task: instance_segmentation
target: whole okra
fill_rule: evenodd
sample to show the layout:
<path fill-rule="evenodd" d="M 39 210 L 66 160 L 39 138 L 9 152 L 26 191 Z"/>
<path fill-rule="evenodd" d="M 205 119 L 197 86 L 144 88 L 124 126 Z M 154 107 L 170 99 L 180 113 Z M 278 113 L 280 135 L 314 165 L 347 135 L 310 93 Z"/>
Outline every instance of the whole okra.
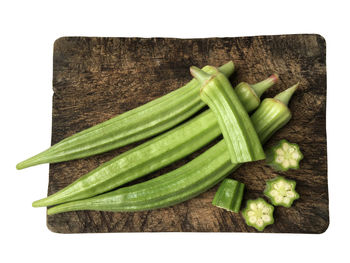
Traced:
<path fill-rule="evenodd" d="M 196 117 L 173 129 L 116 157 L 96 168 L 61 190 L 46 198 L 33 202 L 34 207 L 55 205 L 60 203 L 82 199 L 90 197 L 106 192 L 122 185 L 159 169 L 186 156 L 202 147 L 220 135 L 221 133 L 215 116 L 211 110 L 207 110 Z M 244 106 L 249 104 L 251 100 L 255 100 L 255 95 L 245 97 Z M 266 83 L 265 87 L 271 87 L 272 83 Z"/>
<path fill-rule="evenodd" d="M 230 173 L 239 167 L 239 164 L 232 164 L 230 158 L 225 142 L 221 141 L 190 162 L 175 170 L 142 183 L 136 184 L 128 187 L 124 187 L 114 191 L 91 198 L 61 204 L 48 209 L 48 215 L 70 211 L 83 210 L 118 211 L 138 211 L 154 209 L 171 206 L 192 198 L 206 191 L 221 181 Z M 292 93 L 290 91 L 286 97 L 281 101 L 277 99 L 269 99 L 258 108 L 251 118 L 262 143 L 266 142 L 270 136 L 287 123 L 291 117 L 291 113 L 287 106 Z"/>
<path fill-rule="evenodd" d="M 47 163 L 54 163 L 87 157 L 112 150 L 140 140 L 145 139 L 160 133 L 175 126 L 193 115 L 206 105 L 200 100 L 199 93 L 200 85 L 197 80 L 193 79 L 186 85 L 166 95 L 134 109 L 119 115 L 64 139 L 46 150 L 28 159 L 17 164 L 16 168 L 21 169 L 40 164 Z M 229 77 L 234 71 L 234 63 L 231 61 L 219 68 L 220 72 Z M 212 69 L 207 66 L 202 69 L 210 74 Z"/>

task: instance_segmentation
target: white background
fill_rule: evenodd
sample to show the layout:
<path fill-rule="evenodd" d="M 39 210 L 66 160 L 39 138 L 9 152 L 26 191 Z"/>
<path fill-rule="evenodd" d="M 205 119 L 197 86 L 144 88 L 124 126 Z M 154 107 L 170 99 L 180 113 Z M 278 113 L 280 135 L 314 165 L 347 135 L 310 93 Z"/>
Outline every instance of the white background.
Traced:
<path fill-rule="evenodd" d="M 349 58 L 350 43 L 348 26 L 349 16 L 345 1 L 253 1 L 199 1 L 195 3 L 188 1 L 129 1 L 121 3 L 114 1 L 2 1 L 0 5 L 0 72 L 1 152 L 0 183 L 1 231 L 0 262 L 18 262 L 22 260 L 37 262 L 69 262 L 76 260 L 95 262 L 99 260 L 157 262 L 220 262 L 224 260 L 235 262 L 242 260 L 250 262 L 328 262 L 337 258 L 343 262 L 348 259 L 350 214 L 349 197 L 350 193 L 349 150 L 349 79 L 350 75 Z M 52 233 L 46 227 L 45 209 L 33 209 L 30 202 L 46 195 L 48 180 L 48 164 L 16 172 L 15 163 L 49 146 L 51 133 L 52 55 L 54 40 L 62 36 L 101 36 L 180 37 L 184 38 L 201 37 L 225 37 L 280 34 L 290 33 L 319 33 L 327 39 L 327 120 L 330 214 L 330 228 L 322 235 L 290 234 L 242 234 L 236 233 L 214 234 L 191 233 L 121 234 L 85 234 L 65 235 Z"/>

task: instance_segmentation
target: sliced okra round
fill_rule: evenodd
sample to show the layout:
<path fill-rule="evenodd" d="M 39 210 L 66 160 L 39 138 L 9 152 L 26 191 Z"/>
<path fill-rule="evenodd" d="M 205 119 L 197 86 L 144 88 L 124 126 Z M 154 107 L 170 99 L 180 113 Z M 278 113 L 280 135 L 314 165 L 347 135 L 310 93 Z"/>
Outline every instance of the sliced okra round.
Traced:
<path fill-rule="evenodd" d="M 291 207 L 291 206 L 295 200 L 299 198 L 299 194 L 297 193 L 295 189 L 296 185 L 296 182 L 292 180 L 288 180 L 281 176 L 279 176 L 275 178 L 268 181 L 266 187 L 264 191 L 264 194 L 270 199 L 272 204 L 276 206 L 278 206 Z"/>
<path fill-rule="evenodd" d="M 258 198 L 258 199 L 253 200 L 249 200 L 248 199 L 246 208 L 243 210 L 242 214 L 245 220 L 246 224 L 255 228 L 259 231 L 263 231 L 265 227 L 274 223 L 273 213 L 274 209 L 274 207 L 268 203 L 262 198 Z"/>
<path fill-rule="evenodd" d="M 281 171 L 286 171 L 290 169 L 299 169 L 299 162 L 303 159 L 303 155 L 300 150 L 299 146 L 297 144 L 291 143 L 284 139 L 278 142 L 278 144 L 274 146 L 266 152 L 266 163 L 275 169 Z"/>

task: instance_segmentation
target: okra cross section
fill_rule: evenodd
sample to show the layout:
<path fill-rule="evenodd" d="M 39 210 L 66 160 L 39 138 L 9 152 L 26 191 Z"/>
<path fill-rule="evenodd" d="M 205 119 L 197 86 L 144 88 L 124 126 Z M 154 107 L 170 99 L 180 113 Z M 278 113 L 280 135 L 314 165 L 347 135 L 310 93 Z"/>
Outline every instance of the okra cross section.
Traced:
<path fill-rule="evenodd" d="M 191 67 L 191 75 L 198 80 L 202 85 L 200 92 L 201 99 L 206 103 L 216 116 L 225 141 L 227 145 L 232 163 L 241 163 L 260 160 L 265 158 L 265 155 L 262 146 L 248 114 L 231 85 L 228 79 L 223 74 L 218 71 L 214 74 L 210 75 L 196 67 Z"/>
<path fill-rule="evenodd" d="M 296 144 L 291 143 L 284 139 L 279 142 L 279 143 L 268 150 L 266 155 L 267 155 L 266 161 L 268 165 L 269 165 L 275 169 L 281 171 L 286 171 L 290 169 L 299 169 L 299 162 L 302 160 L 303 156 L 298 145 Z"/>
<path fill-rule="evenodd" d="M 264 194 L 270 199 L 272 204 L 276 206 L 283 206 L 289 208 L 295 200 L 299 198 L 299 194 L 295 191 L 296 183 L 296 182 L 292 180 L 288 180 L 281 176 L 279 176 L 275 178 L 268 181 L 267 184 L 265 191 L 264 189 Z"/>
<path fill-rule="evenodd" d="M 263 231 L 265 227 L 274 223 L 273 213 L 274 209 L 274 207 L 268 203 L 262 198 L 258 198 L 258 199 L 253 200 L 249 200 L 248 199 L 246 208 L 243 210 L 242 214 L 245 220 L 246 224 L 255 228 L 259 231 Z"/>

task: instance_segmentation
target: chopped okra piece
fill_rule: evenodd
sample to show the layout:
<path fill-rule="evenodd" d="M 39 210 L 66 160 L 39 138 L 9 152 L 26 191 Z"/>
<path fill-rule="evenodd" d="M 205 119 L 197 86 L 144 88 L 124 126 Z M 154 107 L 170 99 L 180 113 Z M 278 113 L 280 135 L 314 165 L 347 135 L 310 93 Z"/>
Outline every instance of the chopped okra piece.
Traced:
<path fill-rule="evenodd" d="M 217 191 L 212 202 L 213 205 L 227 210 L 230 211 L 238 213 L 240 210 L 242 200 L 245 186 L 244 184 L 232 179 L 224 179 Z"/>
<path fill-rule="evenodd" d="M 265 227 L 274 223 L 273 213 L 274 209 L 274 207 L 268 203 L 262 198 L 258 198 L 258 199 L 253 200 L 249 200 L 248 199 L 246 208 L 243 210 L 242 214 L 245 220 L 246 224 L 255 228 L 259 231 L 263 231 Z"/>
<path fill-rule="evenodd" d="M 303 155 L 300 150 L 299 146 L 296 144 L 291 143 L 284 139 L 274 146 L 266 152 L 266 163 L 275 169 L 281 171 L 286 171 L 289 169 L 299 169 L 299 162 L 303 159 Z"/>
<path fill-rule="evenodd" d="M 299 198 L 299 194 L 295 191 L 296 182 L 292 180 L 288 180 L 281 176 L 279 176 L 267 182 L 266 190 L 265 188 L 264 193 L 269 199 L 270 199 L 272 204 L 276 206 L 278 206 L 291 207 L 291 206 L 294 201 L 295 200 Z"/>

